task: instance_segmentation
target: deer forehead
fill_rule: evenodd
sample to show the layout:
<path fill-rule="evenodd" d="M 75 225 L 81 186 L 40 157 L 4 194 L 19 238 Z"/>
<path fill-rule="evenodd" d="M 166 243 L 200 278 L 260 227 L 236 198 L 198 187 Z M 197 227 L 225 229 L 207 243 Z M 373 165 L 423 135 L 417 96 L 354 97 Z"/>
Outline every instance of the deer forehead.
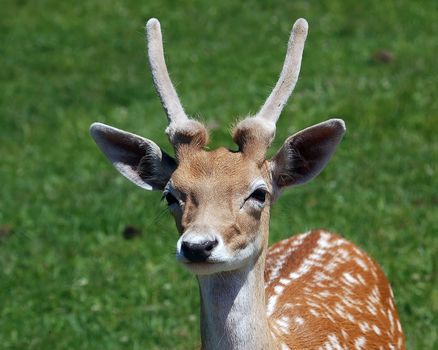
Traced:
<path fill-rule="evenodd" d="M 212 151 L 188 149 L 186 152 L 180 152 L 179 164 L 171 178 L 172 186 L 181 192 L 187 194 L 193 194 L 208 198 L 214 193 L 224 199 L 247 194 L 252 188 L 260 184 L 265 184 L 269 191 L 270 185 L 270 178 L 268 170 L 268 162 L 266 161 L 261 164 L 257 163 L 240 152 L 234 152 L 222 147 Z"/>

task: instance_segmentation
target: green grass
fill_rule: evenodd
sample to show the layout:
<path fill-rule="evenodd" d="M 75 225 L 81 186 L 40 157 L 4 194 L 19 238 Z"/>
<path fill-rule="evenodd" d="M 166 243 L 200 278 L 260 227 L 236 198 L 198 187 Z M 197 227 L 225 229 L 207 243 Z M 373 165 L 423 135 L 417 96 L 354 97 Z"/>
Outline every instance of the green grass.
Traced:
<path fill-rule="evenodd" d="M 186 349 L 199 345 L 198 294 L 195 279 L 176 264 L 173 254 L 177 233 L 158 193 L 145 193 L 121 178 L 100 153 L 88 134 L 89 123 L 98 120 L 151 138 L 170 152 L 164 133 L 166 119 L 154 91 L 146 63 L 143 28 L 146 20 L 154 15 L 162 21 L 169 68 L 187 111 L 214 127 L 211 146 L 233 146 L 227 129 L 236 118 L 257 111 L 272 87 L 282 65 L 287 38 L 294 19 L 305 16 L 311 25 L 296 93 L 281 116 L 271 155 L 292 132 L 331 117 L 344 117 L 349 131 L 326 171 L 310 184 L 286 192 L 272 210 L 271 242 L 314 227 L 326 227 L 357 243 L 380 262 L 392 283 L 409 349 L 438 349 L 438 175 L 437 168 L 438 134 L 437 65 L 438 6 L 435 1 L 331 1 L 327 2 L 285 1 L 268 4 L 264 1 L 141 1 L 91 0 L 86 2 L 3 0 L 0 24 L 0 195 L 0 348 L 5 349 Z M 140 238 L 128 241 L 120 235 L 126 225 L 138 226 L 144 232 Z M 386 49 L 394 56 L 388 63 L 373 59 L 374 52 Z"/>

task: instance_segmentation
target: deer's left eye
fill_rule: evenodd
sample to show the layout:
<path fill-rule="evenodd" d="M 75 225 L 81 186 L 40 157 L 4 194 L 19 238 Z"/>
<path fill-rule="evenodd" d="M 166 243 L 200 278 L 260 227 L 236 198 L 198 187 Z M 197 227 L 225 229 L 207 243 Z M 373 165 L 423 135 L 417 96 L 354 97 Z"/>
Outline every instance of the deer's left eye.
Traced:
<path fill-rule="evenodd" d="M 257 189 L 247 198 L 249 199 L 253 199 L 262 204 L 265 203 L 266 197 L 266 191 L 262 189 Z"/>

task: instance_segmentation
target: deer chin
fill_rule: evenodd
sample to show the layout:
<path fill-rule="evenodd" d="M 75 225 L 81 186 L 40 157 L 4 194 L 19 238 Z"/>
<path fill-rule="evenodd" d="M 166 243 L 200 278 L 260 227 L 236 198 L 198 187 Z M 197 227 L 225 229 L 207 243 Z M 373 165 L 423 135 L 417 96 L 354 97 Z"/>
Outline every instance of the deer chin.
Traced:
<path fill-rule="evenodd" d="M 242 261 L 220 262 L 211 262 L 207 261 L 198 263 L 199 262 L 181 261 L 182 265 L 190 272 L 196 275 L 211 275 L 219 273 L 233 271 L 238 270 L 247 265 L 248 261 Z"/>
<path fill-rule="evenodd" d="M 223 262 L 206 262 L 196 263 L 188 261 L 184 261 L 186 262 L 181 262 L 184 267 L 190 272 L 194 274 L 199 276 L 204 275 L 211 275 L 231 270 L 227 263 Z"/>

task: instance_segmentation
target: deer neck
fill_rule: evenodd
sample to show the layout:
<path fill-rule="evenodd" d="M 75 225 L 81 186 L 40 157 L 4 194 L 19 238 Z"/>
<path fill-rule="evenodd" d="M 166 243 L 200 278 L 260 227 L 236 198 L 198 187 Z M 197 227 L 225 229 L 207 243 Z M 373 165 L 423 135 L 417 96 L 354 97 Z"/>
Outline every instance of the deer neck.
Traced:
<path fill-rule="evenodd" d="M 274 349 L 266 313 L 264 283 L 264 272 L 266 248 L 264 246 L 263 252 L 253 263 L 239 270 L 224 272 L 217 274 L 198 277 L 201 297 L 201 327 L 202 349 L 206 350 L 227 349 Z"/>

